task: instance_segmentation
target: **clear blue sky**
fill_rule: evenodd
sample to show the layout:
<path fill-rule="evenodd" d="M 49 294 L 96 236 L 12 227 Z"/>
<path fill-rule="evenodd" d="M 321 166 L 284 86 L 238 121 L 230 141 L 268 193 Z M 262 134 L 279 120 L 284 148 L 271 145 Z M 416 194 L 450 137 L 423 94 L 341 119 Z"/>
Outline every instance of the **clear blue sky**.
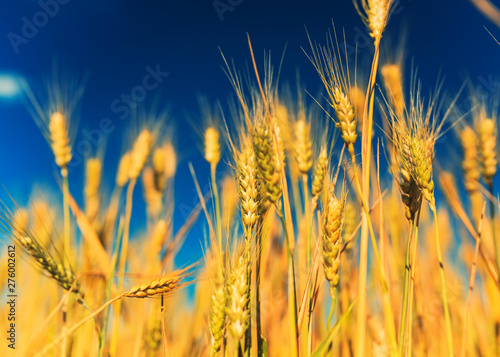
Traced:
<path fill-rule="evenodd" d="M 82 104 L 80 131 L 96 129 L 103 118 L 109 118 L 116 128 L 108 138 L 105 172 L 108 188 L 112 184 L 117 161 L 122 149 L 122 135 L 129 126 L 112 107 L 112 103 L 141 83 L 149 66 L 170 73 L 157 88 L 147 92 L 146 104 L 155 98 L 171 108 L 170 117 L 177 127 L 176 138 L 182 159 L 176 181 L 176 207 L 175 220 L 178 228 L 183 220 L 182 207 L 192 207 L 196 197 L 187 166 L 188 160 L 193 162 L 202 186 L 208 182 L 208 167 L 197 149 L 197 138 L 186 121 L 186 115 L 195 116 L 198 111 L 197 94 L 206 94 L 210 100 L 225 100 L 232 90 L 221 68 L 220 47 L 227 57 L 233 57 L 241 69 L 249 58 L 246 33 L 250 33 L 257 57 L 262 58 L 263 50 L 271 50 L 276 64 L 286 43 L 287 48 L 281 80 L 294 83 L 296 68 L 300 69 L 305 88 L 314 93 L 321 87 L 319 81 L 300 47 L 308 48 L 305 25 L 313 38 L 322 41 L 333 19 L 338 30 L 344 27 L 347 44 L 353 46 L 358 39 L 362 48 L 366 37 L 366 31 L 351 2 L 330 0 L 286 1 L 241 0 L 201 1 L 59 0 L 57 8 L 53 5 L 55 1 L 3 0 L 0 6 L 0 97 L 0 180 L 20 201 L 29 193 L 35 180 L 57 189 L 52 170 L 52 153 L 33 121 L 17 98 L 4 98 L 13 91 L 5 77 L 21 76 L 30 81 L 40 82 L 44 75 L 49 74 L 55 58 L 72 72 L 90 74 Z M 408 58 L 413 58 L 426 88 L 434 86 L 439 68 L 446 76 L 446 90 L 455 93 L 467 75 L 486 90 L 498 88 L 498 63 L 500 48 L 483 29 L 484 24 L 500 39 L 500 32 L 465 0 L 400 0 L 386 32 L 386 38 L 396 38 L 403 28 L 408 30 Z M 184 263 L 201 257 L 202 222 L 188 239 L 179 259 Z M 83 167 L 79 166 L 71 174 L 70 183 L 74 196 L 81 197 Z M 452 137 L 446 137 L 442 146 L 447 150 L 455 150 Z M 213 5 L 234 4 L 225 12 L 217 11 Z M 358 56 L 370 58 L 368 46 Z M 139 220 L 144 208 L 136 206 Z M 137 203 L 142 189 L 137 187 Z"/>

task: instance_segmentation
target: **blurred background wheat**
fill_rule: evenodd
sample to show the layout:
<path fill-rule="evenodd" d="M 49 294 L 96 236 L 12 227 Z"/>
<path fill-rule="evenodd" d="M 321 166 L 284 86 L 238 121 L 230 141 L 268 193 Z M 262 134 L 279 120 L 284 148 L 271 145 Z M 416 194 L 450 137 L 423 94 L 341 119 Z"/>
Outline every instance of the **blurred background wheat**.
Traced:
<path fill-rule="evenodd" d="M 202 5 L 117 2 L 42 1 L 3 5 L 0 73 L 1 161 L 0 225 L 1 253 L 1 355 L 126 356 L 500 356 L 500 235 L 498 106 L 500 98 L 497 64 L 499 11 L 490 1 L 459 1 L 451 8 L 446 2 L 371 0 L 338 3 L 318 1 L 297 4 L 215 0 Z M 8 246 L 16 246 L 16 320 L 15 351 L 8 342 Z"/>

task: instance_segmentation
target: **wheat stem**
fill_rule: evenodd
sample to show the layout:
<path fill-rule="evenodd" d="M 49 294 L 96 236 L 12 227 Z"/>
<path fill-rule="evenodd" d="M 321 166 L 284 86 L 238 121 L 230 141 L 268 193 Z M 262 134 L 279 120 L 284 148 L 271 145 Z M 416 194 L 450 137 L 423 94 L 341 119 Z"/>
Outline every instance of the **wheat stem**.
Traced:
<path fill-rule="evenodd" d="M 123 288 L 123 284 L 128 247 L 130 228 L 130 224 L 132 209 L 132 205 L 133 193 L 137 178 L 132 178 L 129 183 L 126 195 L 125 218 L 123 236 L 121 244 L 118 273 L 118 289 L 120 292 Z M 121 311 L 121 301 L 119 301 L 116 306 L 113 324 L 113 332 L 110 345 L 110 356 L 115 356 L 118 342 L 118 336 L 119 322 Z"/>
<path fill-rule="evenodd" d="M 220 256 L 222 256 L 222 229 L 221 210 L 220 199 L 218 189 L 216 178 L 216 166 L 215 164 L 211 164 L 211 175 L 212 187 L 214 195 L 215 203 L 216 214 L 217 226 L 217 235 Z"/>
<path fill-rule="evenodd" d="M 290 247 L 288 232 L 286 228 L 287 227 L 284 216 L 280 210 L 276 210 L 285 232 L 285 236 L 287 244 L 287 260 L 288 282 L 288 310 L 290 322 L 290 346 L 291 350 L 290 353 L 292 357 L 298 356 L 298 344 L 297 321 L 297 313 L 296 290 L 295 276 L 293 258 L 292 251 Z"/>
<path fill-rule="evenodd" d="M 500 246 L 497 241 L 497 237 L 495 219 L 495 206 L 494 202 L 491 198 L 489 201 L 489 206 L 491 222 L 492 230 L 492 234 L 494 245 L 496 262 L 498 271 L 500 276 Z M 492 197 L 494 197 L 493 182 L 492 182 L 488 184 L 488 188 L 490 193 Z"/>
<path fill-rule="evenodd" d="M 433 213 L 435 225 L 436 243 L 440 271 L 440 275 L 442 287 L 442 296 L 444 308 L 446 329 L 446 334 L 448 350 L 448 356 L 453 357 L 454 356 L 453 349 L 453 344 L 451 323 L 448 302 L 446 288 L 446 283 L 444 271 L 444 265 L 440 247 L 438 223 L 437 214 L 436 208 L 434 203 L 431 203 L 430 206 Z"/>
<path fill-rule="evenodd" d="M 119 253 L 119 249 L 123 236 L 123 220 L 120 220 L 117 235 L 117 239 L 115 245 L 115 249 L 112 260 L 111 269 L 108 278 L 106 290 L 106 300 L 110 300 L 111 292 L 115 275 L 116 269 Z M 100 335 L 98 356 L 101 357 L 103 356 L 106 337 L 107 328 L 109 317 L 109 310 L 106 310 L 104 314 L 101 333 Z"/>
<path fill-rule="evenodd" d="M 413 219 L 410 223 L 410 229 L 408 238 L 407 243 L 406 251 L 405 268 L 405 277 L 404 284 L 403 301 L 401 313 L 399 340 L 398 351 L 400 356 L 403 356 L 404 345 L 405 343 L 405 339 L 408 338 L 405 334 L 406 328 L 405 330 L 407 316 L 408 302 L 409 279 L 410 269 L 410 260 L 411 244 L 413 236 L 415 222 Z"/>
<path fill-rule="evenodd" d="M 462 337 L 461 353 L 460 354 L 461 357 L 466 357 L 466 349 L 467 335 L 470 316 L 470 312 L 472 303 L 472 294 L 474 289 L 477 266 L 478 255 L 479 251 L 479 247 L 481 243 L 482 227 L 486 205 L 485 201 L 482 211 L 481 216 L 478 227 L 478 239 L 475 244 L 474 258 L 472 264 L 470 277 L 469 282 L 469 288 L 467 302 L 466 313 Z"/>
<path fill-rule="evenodd" d="M 370 170 L 371 152 L 371 135 L 373 128 L 373 117 L 374 91 L 379 58 L 379 46 L 380 40 L 375 40 L 375 53 L 372 63 L 371 70 L 363 116 L 362 165 L 363 175 L 363 189 L 362 194 L 364 201 L 369 201 Z M 369 217 L 366 212 L 366 207 L 363 215 L 361 235 L 360 248 L 359 287 L 358 288 L 359 300 L 357 320 L 357 329 L 356 334 L 357 338 L 356 349 L 356 356 L 365 356 L 366 328 L 366 321 L 367 303 L 366 292 L 368 251 Z"/>
<path fill-rule="evenodd" d="M 63 180 L 63 192 L 64 226 L 64 249 L 65 257 L 64 261 L 66 267 L 69 267 L 71 258 L 71 243 L 70 222 L 69 199 L 69 191 L 68 172 L 66 168 L 61 169 L 61 173 Z"/>
<path fill-rule="evenodd" d="M 309 195 L 308 182 L 308 174 L 301 175 L 303 179 L 304 201 L 306 224 L 306 230 L 307 234 L 306 241 L 306 263 L 307 273 L 311 268 L 311 215 L 311 211 Z M 312 349 L 312 331 L 310 327 L 312 324 L 312 315 L 310 310 L 311 302 L 312 285 L 311 284 L 308 286 L 307 299 L 306 305 L 308 308 L 308 323 L 306 324 L 307 340 L 307 352 L 309 356 Z"/>

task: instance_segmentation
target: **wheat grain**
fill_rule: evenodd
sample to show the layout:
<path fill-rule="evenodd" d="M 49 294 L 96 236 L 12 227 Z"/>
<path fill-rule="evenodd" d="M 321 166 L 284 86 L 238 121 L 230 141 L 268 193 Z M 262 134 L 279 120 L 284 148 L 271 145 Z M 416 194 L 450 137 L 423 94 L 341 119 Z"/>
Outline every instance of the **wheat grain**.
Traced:
<path fill-rule="evenodd" d="M 460 137 L 463 150 L 464 156 L 462 163 L 462 167 L 464 175 L 464 181 L 465 189 L 470 193 L 476 192 L 478 189 L 478 182 L 480 178 L 481 174 L 479 169 L 477 136 L 473 129 L 469 126 L 465 126 L 460 133 Z"/>
<path fill-rule="evenodd" d="M 247 308 L 248 297 L 247 270 L 248 265 L 242 253 L 241 254 L 231 272 L 228 285 L 229 295 L 228 304 L 226 311 L 230 324 L 229 330 L 236 340 L 241 340 L 245 334 L 249 319 L 249 312 Z"/>
<path fill-rule="evenodd" d="M 258 124 L 254 129 L 252 135 L 252 143 L 260 175 L 264 183 L 266 198 L 272 203 L 279 207 L 282 193 L 281 180 L 278 155 L 276 155 L 275 145 L 268 127 L 264 124 Z"/>
<path fill-rule="evenodd" d="M 92 223 L 96 218 L 99 212 L 100 208 L 100 198 L 99 193 L 101 181 L 102 165 L 100 158 L 89 158 L 86 163 L 85 182 L 85 186 L 84 190 L 85 196 L 85 213 L 89 222 Z"/>
<path fill-rule="evenodd" d="M 130 179 L 137 179 L 145 165 L 149 156 L 154 140 L 153 134 L 147 129 L 143 129 L 138 136 L 136 140 L 130 153 L 130 163 L 128 175 Z"/>
<path fill-rule="evenodd" d="M 208 127 L 205 131 L 205 160 L 212 165 L 216 166 L 220 160 L 221 154 L 220 150 L 219 137 L 219 131 L 214 127 Z"/>
<path fill-rule="evenodd" d="M 497 145 L 497 130 L 495 121 L 493 119 L 482 117 L 477 124 L 477 133 L 479 140 L 479 146 L 481 169 L 484 182 L 488 185 L 491 185 L 497 170 L 497 163 L 498 163 L 496 155 Z"/>
<path fill-rule="evenodd" d="M 124 294 L 124 296 L 134 298 L 140 298 L 153 297 L 162 295 L 166 295 L 174 292 L 179 289 L 181 285 L 179 283 L 183 277 L 178 275 L 171 274 L 154 280 L 148 283 L 138 285 L 134 287 Z"/>
<path fill-rule="evenodd" d="M 310 124 L 307 123 L 305 119 L 299 119 L 295 124 L 295 135 L 294 148 L 295 158 L 297 162 L 300 173 L 304 175 L 307 175 L 313 163 L 312 160 L 312 143 L 310 137 Z"/>
<path fill-rule="evenodd" d="M 362 12 L 358 5 L 358 0 L 353 0 L 355 6 L 358 12 L 368 28 L 370 32 L 370 36 L 376 41 L 380 41 L 382 34 L 384 31 L 390 14 L 390 10 L 393 0 L 361 0 Z"/>
<path fill-rule="evenodd" d="M 330 286 L 330 292 L 333 299 L 333 290 L 338 286 L 340 277 L 339 270 L 340 266 L 341 238 L 344 210 L 344 204 L 336 198 L 335 194 L 332 193 L 327 201 L 323 215 L 323 224 L 322 228 L 323 234 L 322 243 L 323 265 L 326 278 L 329 282 Z"/>
<path fill-rule="evenodd" d="M 66 170 L 68 163 L 71 161 L 72 155 L 69 136 L 68 132 L 67 121 L 64 115 L 60 112 L 54 112 L 50 117 L 49 126 L 48 126 L 50 134 L 51 146 L 52 150 L 54 154 L 56 163 L 62 170 Z"/>
<path fill-rule="evenodd" d="M 321 150 L 313 170 L 312 193 L 312 199 L 315 207 L 322 191 L 323 190 L 324 182 L 328 168 L 329 162 L 326 145 L 322 145 Z"/>

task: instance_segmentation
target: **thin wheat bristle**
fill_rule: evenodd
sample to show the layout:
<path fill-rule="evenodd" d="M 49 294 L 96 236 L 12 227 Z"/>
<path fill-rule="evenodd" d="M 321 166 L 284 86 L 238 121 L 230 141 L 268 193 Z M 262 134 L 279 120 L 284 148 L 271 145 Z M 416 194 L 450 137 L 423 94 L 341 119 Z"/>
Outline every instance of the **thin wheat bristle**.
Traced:
<path fill-rule="evenodd" d="M 84 192 L 85 194 L 85 212 L 89 222 L 93 222 L 98 214 L 100 209 L 100 197 L 99 193 L 101 181 L 102 168 L 102 164 L 100 158 L 91 158 L 86 161 L 85 184 Z"/>
<path fill-rule="evenodd" d="M 24 209 L 18 209 L 13 216 L 11 225 L 12 227 L 12 232 L 14 236 L 18 239 L 20 239 L 25 231 L 29 228 L 28 223 L 28 212 Z"/>
<path fill-rule="evenodd" d="M 240 340 L 244 336 L 249 320 L 249 312 L 247 308 L 248 297 L 247 270 L 248 265 L 243 255 L 243 253 L 239 258 L 230 275 L 228 287 L 229 293 L 229 299 L 226 311 L 230 324 L 229 330 L 236 340 Z"/>
<path fill-rule="evenodd" d="M 175 291 L 180 287 L 179 283 L 183 278 L 180 276 L 172 275 L 168 275 L 161 278 L 156 279 L 150 282 L 145 284 L 137 285 L 124 294 L 127 297 L 138 298 L 142 298 L 151 297 L 169 294 Z"/>
<path fill-rule="evenodd" d="M 491 185 L 494 177 L 497 171 L 497 163 L 498 163 L 496 155 L 497 145 L 497 130 L 495 120 L 484 117 L 479 120 L 477 126 L 477 130 L 479 141 L 479 146 L 481 169 L 484 182 L 488 185 Z"/>
<path fill-rule="evenodd" d="M 480 178 L 481 174 L 479 167 L 478 154 L 478 147 L 477 136 L 474 130 L 470 126 L 466 126 L 460 133 L 460 137 L 463 150 L 464 158 L 463 157 L 462 167 L 464 175 L 464 181 L 465 189 L 470 193 L 474 192 L 478 190 L 478 182 Z"/>
<path fill-rule="evenodd" d="M 129 176 L 130 179 L 137 179 L 145 165 L 149 156 L 154 140 L 153 135 L 148 129 L 143 129 L 137 138 L 130 153 L 131 155 L 130 159 Z"/>
<path fill-rule="evenodd" d="M 213 166 L 216 166 L 220 160 L 221 154 L 220 150 L 219 135 L 219 131 L 214 127 L 208 127 L 205 131 L 205 160 Z"/>
<path fill-rule="evenodd" d="M 298 166 L 300 173 L 304 175 L 308 174 L 309 171 L 313 164 L 312 159 L 312 143 L 310 137 L 310 126 L 305 119 L 299 119 L 295 124 L 295 137 L 294 148 L 295 156 Z"/>
<path fill-rule="evenodd" d="M 279 160 L 277 156 L 274 143 L 271 132 L 267 126 L 263 124 L 259 124 L 253 129 L 252 138 L 253 147 L 260 174 L 264 183 L 266 196 L 270 202 L 278 206 L 282 195 L 281 178 L 279 170 Z"/>
<path fill-rule="evenodd" d="M 49 130 L 51 143 L 51 147 L 54 154 L 56 163 L 61 169 L 65 169 L 71 160 L 72 158 L 72 153 L 71 149 L 69 136 L 68 132 L 67 121 L 65 117 L 62 113 L 58 112 L 54 112 L 50 117 L 49 124 Z"/>
<path fill-rule="evenodd" d="M 381 67 L 381 72 L 385 88 L 389 98 L 389 101 L 394 111 L 398 117 L 402 117 L 405 107 L 405 102 L 403 90 L 402 73 L 401 65 L 397 64 L 387 64 Z"/>

